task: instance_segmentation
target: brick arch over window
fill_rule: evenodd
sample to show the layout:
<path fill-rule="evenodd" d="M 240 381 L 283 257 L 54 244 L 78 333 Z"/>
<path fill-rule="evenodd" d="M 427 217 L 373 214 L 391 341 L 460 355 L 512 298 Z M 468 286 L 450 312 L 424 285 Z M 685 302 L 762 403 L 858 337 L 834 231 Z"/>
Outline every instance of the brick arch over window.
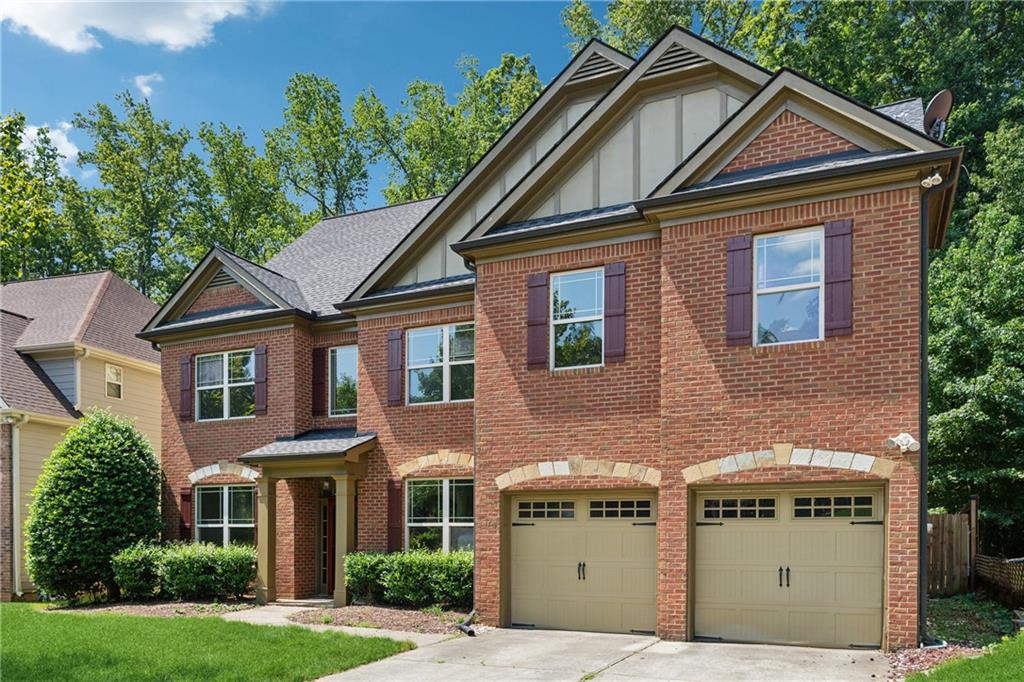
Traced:
<path fill-rule="evenodd" d="M 249 467 L 231 462 L 222 461 L 197 469 L 188 475 L 189 482 L 194 484 L 206 478 L 219 475 L 234 475 L 254 482 L 260 475 L 258 471 Z"/>
<path fill-rule="evenodd" d="M 515 484 L 540 478 L 552 476 L 585 475 L 596 475 L 633 480 L 657 487 L 660 483 L 662 475 L 660 470 L 640 464 L 625 462 L 614 462 L 576 457 L 570 457 L 564 460 L 541 462 L 518 467 L 500 475 L 495 480 L 496 486 L 501 490 Z"/>
<path fill-rule="evenodd" d="M 760 468 L 791 466 L 799 466 L 838 470 L 844 470 L 890 478 L 898 465 L 897 461 L 871 455 L 845 451 L 816 448 L 797 448 L 790 444 L 774 444 L 771 448 L 759 451 L 745 452 L 705 461 L 688 467 L 682 471 L 687 484 L 692 484 L 712 477 Z"/>
<path fill-rule="evenodd" d="M 457 466 L 472 469 L 474 465 L 474 458 L 471 454 L 465 453 L 452 452 L 446 449 L 440 449 L 435 452 L 420 456 L 401 465 L 396 470 L 402 478 L 421 469 L 436 466 Z"/>

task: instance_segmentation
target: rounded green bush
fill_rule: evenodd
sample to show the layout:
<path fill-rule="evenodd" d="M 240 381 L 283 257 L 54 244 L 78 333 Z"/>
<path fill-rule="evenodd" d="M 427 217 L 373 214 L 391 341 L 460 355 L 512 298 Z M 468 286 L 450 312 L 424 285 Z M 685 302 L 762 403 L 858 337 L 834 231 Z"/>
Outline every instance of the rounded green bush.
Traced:
<path fill-rule="evenodd" d="M 140 542 L 119 552 L 112 557 L 112 563 L 114 578 L 121 591 L 122 596 L 131 599 L 146 599 L 154 597 L 159 590 L 159 564 L 162 557 L 162 549 L 158 546 L 144 542 Z"/>
<path fill-rule="evenodd" d="M 359 552 L 346 555 L 346 586 L 359 599 L 413 607 L 439 606 L 468 607 L 472 605 L 473 591 L 473 551 L 444 552 L 421 550 L 412 551 L 388 554 Z"/>
<path fill-rule="evenodd" d="M 378 552 L 356 552 L 345 554 L 345 580 L 346 586 L 355 599 L 369 603 L 374 603 L 382 601 L 384 588 L 381 582 L 381 575 L 385 564 L 391 555 Z"/>
<path fill-rule="evenodd" d="M 233 545 L 226 548 L 208 543 L 180 543 L 165 546 L 158 568 L 161 589 L 176 599 L 211 598 L 230 596 L 241 596 L 256 577 L 256 549 L 250 545 Z"/>
<path fill-rule="evenodd" d="M 148 440 L 126 419 L 99 410 L 91 412 L 70 429 L 45 462 L 42 474 L 34 490 L 26 526 L 27 564 L 31 578 L 43 594 L 75 600 L 81 594 L 104 588 L 116 597 L 117 589 L 111 560 L 116 553 L 141 541 L 156 540 L 162 525 L 159 510 L 160 487 L 159 466 Z"/>

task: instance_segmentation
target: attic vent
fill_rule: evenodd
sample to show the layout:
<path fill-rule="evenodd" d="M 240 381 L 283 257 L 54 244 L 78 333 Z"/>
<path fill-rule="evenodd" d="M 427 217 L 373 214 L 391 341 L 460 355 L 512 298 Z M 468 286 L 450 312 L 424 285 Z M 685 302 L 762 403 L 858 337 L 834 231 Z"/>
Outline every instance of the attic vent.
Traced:
<path fill-rule="evenodd" d="M 231 285 L 238 284 L 238 283 L 228 272 L 221 268 L 217 273 L 210 281 L 207 286 L 207 288 L 211 288 Z"/>
<path fill-rule="evenodd" d="M 592 53 L 580 66 L 573 75 L 569 78 L 568 83 L 574 83 L 587 79 L 607 75 L 621 70 L 621 67 L 605 57 L 597 53 Z"/>
<path fill-rule="evenodd" d="M 709 63 L 707 59 L 689 50 L 677 43 L 668 48 L 655 62 L 642 77 L 647 78 L 671 73 L 702 64 Z"/>

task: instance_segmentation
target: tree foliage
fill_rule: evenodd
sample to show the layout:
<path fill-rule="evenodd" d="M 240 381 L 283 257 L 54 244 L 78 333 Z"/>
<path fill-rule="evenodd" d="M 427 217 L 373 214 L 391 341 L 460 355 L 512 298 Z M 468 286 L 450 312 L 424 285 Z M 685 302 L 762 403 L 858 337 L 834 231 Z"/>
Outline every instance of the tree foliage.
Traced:
<path fill-rule="evenodd" d="M 159 466 L 151 445 L 130 421 L 105 411 L 96 411 L 88 414 L 70 429 L 48 458 L 34 490 L 26 527 L 27 563 L 32 580 L 44 594 L 72 599 L 101 588 L 117 593 L 111 560 L 115 554 L 139 541 L 156 540 L 162 526 L 159 508 L 160 487 Z"/>

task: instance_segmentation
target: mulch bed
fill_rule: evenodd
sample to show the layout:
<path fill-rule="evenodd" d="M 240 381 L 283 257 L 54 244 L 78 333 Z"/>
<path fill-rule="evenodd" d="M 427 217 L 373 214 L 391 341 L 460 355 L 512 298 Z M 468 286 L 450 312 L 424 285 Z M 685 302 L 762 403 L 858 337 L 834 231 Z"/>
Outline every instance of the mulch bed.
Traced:
<path fill-rule="evenodd" d="M 441 634 L 456 633 L 455 624 L 465 620 L 468 614 L 464 612 L 453 611 L 422 610 L 382 606 L 357 606 L 353 605 L 339 608 L 323 608 L 306 610 L 295 614 L 289 618 L 297 623 L 379 628 L 421 633 Z"/>
<path fill-rule="evenodd" d="M 136 602 L 112 602 L 70 606 L 50 607 L 54 611 L 89 613 L 112 613 L 124 615 L 133 615 L 167 617 L 190 616 L 218 616 L 224 613 L 249 609 L 256 606 L 255 601 L 243 599 L 223 602 L 203 601 L 158 601 Z"/>
<path fill-rule="evenodd" d="M 983 648 L 953 645 L 944 648 L 928 649 L 907 648 L 894 651 L 888 654 L 890 663 L 889 680 L 898 681 L 915 672 L 921 672 L 932 668 L 947 660 L 955 658 L 979 656 L 985 652 Z"/>

